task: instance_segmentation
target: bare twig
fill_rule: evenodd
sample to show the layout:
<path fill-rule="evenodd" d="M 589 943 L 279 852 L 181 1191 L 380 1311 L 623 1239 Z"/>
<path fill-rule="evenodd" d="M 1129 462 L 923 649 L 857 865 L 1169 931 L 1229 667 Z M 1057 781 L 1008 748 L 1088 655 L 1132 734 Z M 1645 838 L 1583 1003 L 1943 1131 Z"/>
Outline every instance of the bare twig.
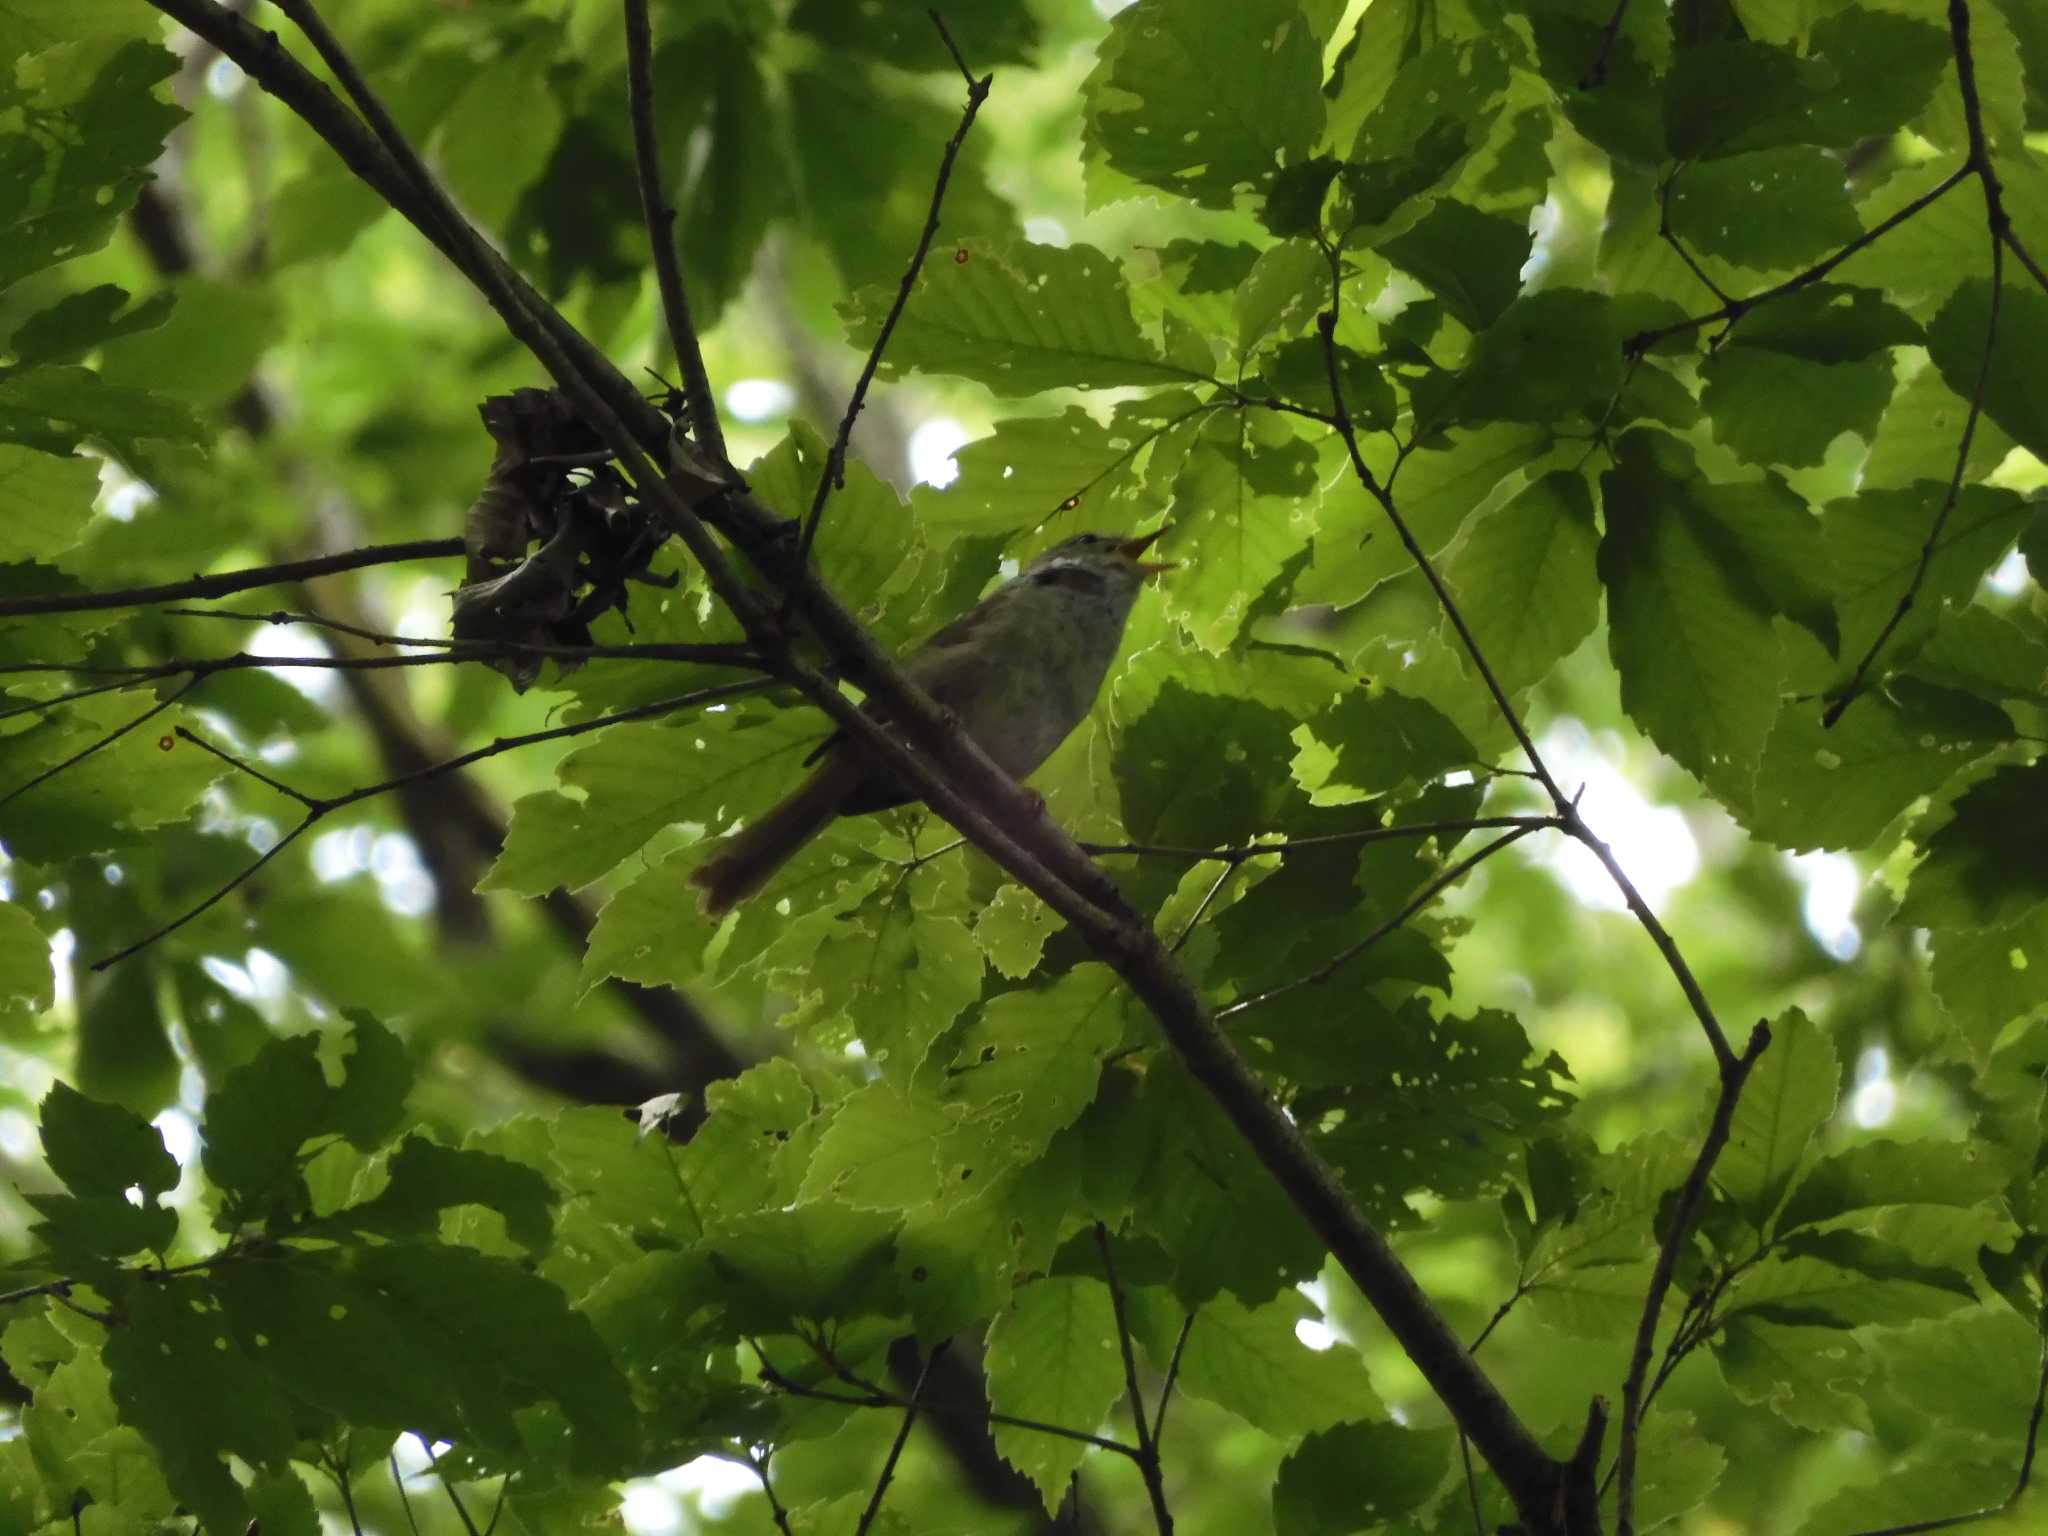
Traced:
<path fill-rule="evenodd" d="M 1455 883 L 1476 865 L 1536 830 L 1536 826 L 1517 826 L 1444 870 L 1395 914 L 1311 972 L 1239 1000 L 1216 1012 L 1218 1021 L 1227 1020 L 1305 986 L 1326 984 L 1338 971 L 1427 906 L 1442 890 Z M 1538 825 L 1556 825 L 1552 819 L 1544 818 Z"/>
<path fill-rule="evenodd" d="M 669 338 L 683 376 L 687 409 L 695 442 L 722 463 L 728 456 L 716 406 L 691 314 L 675 239 L 675 210 L 667 204 L 655 116 L 651 64 L 653 52 L 647 0 L 623 0 L 628 66 L 629 104 L 640 198 Z"/>
<path fill-rule="evenodd" d="M 620 724 L 649 719 L 762 690 L 766 683 L 751 681 L 708 688 L 582 721 L 497 740 L 458 756 L 329 798 L 311 797 L 282 784 L 218 748 L 187 737 L 263 783 L 307 806 L 305 817 L 262 854 L 194 906 L 135 941 L 91 964 L 90 969 L 98 973 L 150 946 L 204 914 L 327 816 L 364 800 L 463 768 L 481 760 L 531 745 L 572 737 Z"/>
<path fill-rule="evenodd" d="M 2004 255 L 2011 226 L 2003 205 L 2002 190 L 1986 141 L 1969 34 L 1970 20 L 1966 0 L 1949 0 L 1949 19 L 1968 139 L 1968 154 L 1961 174 L 1976 174 L 1982 190 L 1990 239 L 1991 277 L 1985 339 L 1949 485 L 1920 549 L 1914 570 L 1888 619 L 1855 666 L 1846 684 L 1834 695 L 1822 715 L 1823 728 L 1832 728 L 1863 690 L 1868 673 L 1912 609 L 1928 573 L 1938 541 L 1960 497 L 1970 450 L 1982 412 L 1996 344 L 2002 295 Z"/>
<path fill-rule="evenodd" d="M 1170 1355 L 1154 1417 L 1152 1432 L 1153 1447 L 1156 1455 L 1162 1435 L 1167 1409 L 1176 1385 L 1182 1357 L 1196 1317 L 1193 1311 L 1185 1316 Z"/>
<path fill-rule="evenodd" d="M 757 1454 L 751 1447 L 746 1450 L 746 1459 L 759 1480 L 774 1523 L 781 1536 L 793 1536 L 788 1513 L 774 1490 L 770 1470 L 770 1458 L 773 1450 L 765 1450 Z"/>
<path fill-rule="evenodd" d="M 1120 1441 L 1044 1421 L 959 1405 L 932 1402 L 924 1405 L 924 1412 L 964 1414 L 989 1423 L 1066 1439 L 1135 1459 L 1138 1453 L 1136 1447 Z M 756 1345 L 760 1379 L 784 1393 L 810 1400 L 843 1404 L 847 1406 L 897 1410 L 909 1409 L 910 1399 L 869 1385 L 858 1394 L 834 1392 L 796 1381 L 772 1366 Z"/>
<path fill-rule="evenodd" d="M 61 761 L 43 770 L 22 784 L 0 796 L 0 808 L 93 756 L 156 716 L 173 707 L 189 694 L 198 681 L 196 677 L 187 681 L 168 696 L 137 715 L 108 731 Z"/>
<path fill-rule="evenodd" d="M 337 554 L 193 578 L 168 584 L 93 592 L 0 597 L 0 619 L 149 606 L 180 600 L 216 598 L 261 587 L 277 585 L 379 565 L 462 555 L 464 546 L 460 537 L 369 546 Z"/>
<path fill-rule="evenodd" d="M 306 611 L 280 610 L 258 611 L 217 609 L 170 608 L 164 611 L 174 616 L 258 623 L 272 626 L 295 625 L 341 633 L 381 646 L 446 651 L 464 659 L 521 656 L 580 661 L 611 659 L 689 662 L 713 665 L 761 666 L 761 653 L 746 645 L 719 643 L 636 642 L 613 645 L 571 646 L 509 640 L 475 641 L 384 632 Z"/>
<path fill-rule="evenodd" d="M 855 1529 L 854 1536 L 868 1536 L 879 1513 L 884 1498 L 920 1410 L 920 1398 L 930 1367 L 930 1357 L 928 1357 L 911 1392 L 898 1429 L 869 1498 Z M 933 1350 L 933 1357 L 945 1346 L 941 1343 Z"/>
<path fill-rule="evenodd" d="M 1330 847 L 1443 836 L 1459 837 L 1474 830 L 1520 828 L 1528 832 L 1548 828 L 1563 829 L 1566 823 L 1559 817 L 1519 815 L 1496 816 L 1415 823 L 1259 843 L 1206 848 L 1191 846 L 1134 843 L 1112 844 L 1083 843 L 1082 848 L 1094 857 L 1121 856 L 1155 857 L 1197 862 L 1217 861 L 1235 865 L 1268 855 L 1282 855 Z"/>
<path fill-rule="evenodd" d="M 1166 1497 L 1160 1460 L 1140 1388 L 1124 1293 L 1116 1271 L 1111 1240 L 1106 1226 L 1098 1220 L 1093 1229 L 1110 1294 L 1132 1417 L 1138 1442 L 1135 1460 L 1147 1491 L 1158 1536 L 1172 1536 L 1174 1524 Z"/>
<path fill-rule="evenodd" d="M 1768 1024 L 1759 1020 L 1740 1056 L 1722 1068 L 1720 1091 L 1707 1133 L 1683 1185 L 1656 1260 L 1640 1316 L 1624 1386 L 1616 1475 L 1618 1487 L 1616 1521 L 1617 1536 L 1633 1536 L 1634 1477 L 1644 1389 L 1662 1305 L 1671 1283 L 1679 1255 L 1691 1238 L 1698 1210 L 1714 1165 L 1729 1139 L 1734 1111 L 1751 1072 L 1771 1040 Z"/>
<path fill-rule="evenodd" d="M 1626 354 L 1638 357 L 1664 341 L 1721 322 L 1731 326 L 1754 309 L 1816 283 L 1853 256 L 1946 195 L 1973 173 L 1967 164 L 1823 260 L 1785 280 L 1755 294 L 1732 298 L 1713 310 L 1633 334 L 1623 343 Z"/>
<path fill-rule="evenodd" d="M 939 227 L 942 205 L 961 148 L 993 84 L 993 75 L 973 77 L 937 10 L 930 16 L 966 78 L 967 98 L 959 124 L 944 148 L 922 233 L 899 282 L 898 291 L 872 345 L 850 397 L 831 446 L 804 523 L 796 560 L 801 564 L 808 559 L 831 491 L 843 486 L 847 445 L 889 341 L 912 293 Z"/>
<path fill-rule="evenodd" d="M 1614 7 L 1602 29 L 1595 54 L 1580 77 L 1578 85 L 1581 90 L 1593 90 L 1599 88 L 1605 81 L 1609 58 L 1628 10 L 1629 0 L 1616 0 Z"/>

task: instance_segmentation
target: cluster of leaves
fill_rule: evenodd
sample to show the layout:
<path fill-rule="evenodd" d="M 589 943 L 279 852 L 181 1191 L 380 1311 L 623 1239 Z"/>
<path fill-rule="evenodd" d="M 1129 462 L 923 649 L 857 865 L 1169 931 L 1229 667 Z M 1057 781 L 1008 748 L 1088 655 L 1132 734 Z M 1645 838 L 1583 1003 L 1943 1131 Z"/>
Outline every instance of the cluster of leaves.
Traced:
<path fill-rule="evenodd" d="M 1735 0 L 1615 8 L 1599 0 L 1138 0 L 1109 22 L 1077 100 L 1097 243 L 1027 242 L 976 138 L 947 190 L 945 232 L 888 341 L 883 371 L 961 379 L 999 403 L 950 485 L 902 496 L 858 463 L 832 495 L 816 559 L 883 641 L 900 648 L 971 603 L 1010 561 L 1078 530 L 1149 527 L 1183 568 L 1143 602 L 1098 710 L 1034 781 L 1062 826 L 1125 852 L 1108 861 L 1279 1100 L 1373 1222 L 1464 1275 L 1460 1300 L 1507 1314 L 1482 1356 L 1526 1420 L 1563 1452 L 1595 1391 L 1614 1394 L 1665 1243 L 1684 1299 L 1656 1337 L 1634 1523 L 1771 1507 L 1794 1459 L 1753 1427 L 1819 1453 L 1858 1430 L 1880 1458 L 1791 1501 L 1828 1531 L 1952 1513 L 2004 1497 L 2036 1387 L 2044 1225 L 2037 1025 L 2048 1008 L 2047 625 L 2042 616 L 2048 411 L 2031 363 L 2048 349 L 2047 35 L 2028 0 L 1890 7 Z M 815 713 L 774 696 L 598 734 L 518 803 L 486 891 L 605 893 L 577 980 L 543 951 L 435 956 L 361 884 L 256 883 L 79 993 L 72 1079 L 41 1102 L 51 1193 L 0 1353 L 29 1401 L 0 1462 L 7 1521 L 35 1531 L 87 1499 L 119 1530 L 189 1510 L 209 1529 L 310 1530 L 309 1466 L 344 1489 L 413 1432 L 452 1480 L 511 1476 L 510 1510 L 539 1529 L 611 1507 L 611 1483 L 713 1452 L 754 1460 L 833 1442 L 786 1517 L 809 1529 L 866 1529 L 895 1391 L 877 1386 L 891 1340 L 982 1335 L 998 1448 L 1054 1509 L 1131 1386 L 1122 1352 L 1262 1432 L 1278 1530 L 1443 1529 L 1513 1517 L 1341 1283 L 1325 1314 L 1370 1349 L 1310 1350 L 1297 1335 L 1325 1249 L 1116 979 L 1030 895 L 914 809 L 837 825 L 731 920 L 706 921 L 684 883 L 710 837 L 786 794 L 822 733 Z M 1559 1032 L 1452 970 L 1486 935 L 1412 905 L 1452 868 L 1475 818 L 1524 809 L 1510 724 L 1384 513 L 1433 564 L 1509 706 L 1558 709 L 1586 676 L 1758 846 L 1888 861 L 1904 989 L 1922 985 L 1908 934 L 1931 935 L 1913 1056 L 1952 1087 L 1951 1140 L 1829 1145 L 1848 1056 L 1867 1043 L 1847 983 L 1812 1012 L 1778 1011 L 1800 973 L 1744 957 L 1776 1020 L 1689 1233 L 1671 1226 L 1700 1128 L 1581 1118 Z M 63 595 L 287 543 L 301 514 L 246 447 L 192 454 L 290 319 L 260 281 L 186 281 L 173 308 L 89 278 L 179 114 L 157 97 L 176 67 L 142 5 L 8 6 L 9 357 L 0 390 L 0 596 Z M 775 233 L 836 275 L 848 339 L 877 345 L 952 114 L 926 87 L 953 67 L 914 9 L 755 2 L 676 17 L 653 63 L 665 137 L 692 150 L 678 205 L 701 320 L 731 311 Z M 0 1001 L 46 1009 L 51 931 L 101 954 L 227 881 L 284 802 L 174 733 L 296 741 L 309 782 L 361 773 L 300 696 L 242 670 L 157 705 L 10 676 L 0 786 L 14 904 L 0 909 Z M 606 339 L 632 344 L 644 267 L 611 8 L 534 3 L 495 11 L 365 7 L 350 40 L 462 204 Z M 459 1133 L 405 1103 L 413 1069 L 382 1024 L 289 1035 L 220 985 L 216 958 L 256 947 L 291 975 L 298 1026 L 366 1005 L 424 1042 L 479 1037 L 493 1008 L 588 1013 L 611 983 L 685 988 L 771 1030 L 780 1055 L 710 1092 L 704 1125 L 680 1148 L 600 1111 L 556 1111 Z M 433 461 L 468 410 L 388 375 L 330 427 L 366 498 L 462 504 L 461 476 Z M 380 206 L 339 166 L 288 137 L 266 271 L 367 256 Z M 200 644 L 193 621 L 106 612 L 9 623 L 0 663 L 116 664 Z M 673 549 L 598 641 L 731 642 L 742 637 Z M 615 658 L 542 680 L 577 720 L 675 694 L 712 674 Z M 198 1071 L 210 1235 L 178 1226 L 175 1166 L 142 1118 L 172 1101 L 181 1065 Z M 828 471 L 824 439 L 798 424 L 745 471 L 763 503 L 798 518 Z M 1033 58 L 1042 26 L 1019 4 L 983 0 L 947 13 L 977 68 Z M 90 443 L 159 493 L 142 517 L 94 519 Z M 481 673 L 441 699 L 456 729 L 504 729 L 503 682 Z M 464 334 L 458 403 L 511 380 L 501 340 Z M 434 353 L 431 317 L 345 344 Z M 2013 603 L 1982 587 L 2016 546 L 2035 586 Z M 1675 991 L 1603 984 L 1678 1032 Z M 1115 232 L 1134 204 L 1171 236 Z M 312 395 L 320 365 L 269 360 Z"/>

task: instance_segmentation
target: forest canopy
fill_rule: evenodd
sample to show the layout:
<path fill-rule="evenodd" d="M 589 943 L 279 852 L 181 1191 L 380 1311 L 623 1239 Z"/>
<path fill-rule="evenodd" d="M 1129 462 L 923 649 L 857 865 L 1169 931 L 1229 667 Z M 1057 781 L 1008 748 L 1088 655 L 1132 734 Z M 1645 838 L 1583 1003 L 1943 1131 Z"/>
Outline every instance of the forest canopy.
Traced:
<path fill-rule="evenodd" d="M 1856 1534 L 2036 1528 L 2048 1293 L 2048 7 L 2025 0 L 873 0 L 0 0 L 0 1151 L 0 1534 L 175 1532 L 919 1532 Z M 1079 533 L 1152 539 L 1156 558 L 1091 713 L 1020 787 L 907 654 Z M 730 915 L 706 909 L 691 877 L 799 787 L 819 750 L 864 754 L 912 803 L 835 821 Z"/>

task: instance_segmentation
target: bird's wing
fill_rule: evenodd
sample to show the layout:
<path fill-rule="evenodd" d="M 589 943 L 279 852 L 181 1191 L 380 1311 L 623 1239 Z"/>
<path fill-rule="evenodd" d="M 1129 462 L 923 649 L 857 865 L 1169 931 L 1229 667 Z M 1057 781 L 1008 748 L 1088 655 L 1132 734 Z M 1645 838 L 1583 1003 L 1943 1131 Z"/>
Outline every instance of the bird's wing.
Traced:
<path fill-rule="evenodd" d="M 986 600 L 952 619 L 915 648 L 903 661 L 904 672 L 943 707 L 957 711 L 968 701 L 973 684 L 974 641 L 993 610 Z M 844 731 L 835 732 L 805 759 L 806 766 L 816 763 L 844 740 Z M 865 710 L 872 715 L 880 713 L 871 700 Z M 896 804 L 905 803 L 905 797 L 890 802 Z"/>

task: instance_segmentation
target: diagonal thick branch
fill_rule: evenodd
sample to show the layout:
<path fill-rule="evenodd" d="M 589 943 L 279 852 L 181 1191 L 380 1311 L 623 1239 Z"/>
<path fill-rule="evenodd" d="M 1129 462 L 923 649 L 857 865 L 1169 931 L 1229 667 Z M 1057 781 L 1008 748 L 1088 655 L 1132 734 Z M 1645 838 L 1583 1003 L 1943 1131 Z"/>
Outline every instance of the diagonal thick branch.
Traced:
<path fill-rule="evenodd" d="M 271 38 L 211 0 L 151 0 L 156 7 L 207 38 L 319 132 L 353 170 L 452 260 L 564 389 L 703 568 L 713 590 L 771 662 L 785 653 L 782 633 L 754 590 L 740 582 L 708 530 L 723 532 L 785 596 L 834 662 L 887 714 L 891 726 L 865 715 L 819 668 L 791 659 L 790 680 L 1013 876 L 1048 902 L 1148 1007 L 1168 1041 L 1362 1291 L 1496 1472 L 1532 1528 L 1551 1530 L 1563 1471 L 1475 1363 L 1386 1241 L 1258 1080 L 1162 943 L 1074 842 L 921 691 L 910 684 L 847 609 L 798 561 L 782 521 L 740 489 L 711 496 L 669 483 L 648 461 L 665 450 L 669 422 L 600 353 L 508 266 L 452 208 L 392 130 L 383 140 Z M 294 15 L 310 15 L 304 0 L 287 0 Z"/>

